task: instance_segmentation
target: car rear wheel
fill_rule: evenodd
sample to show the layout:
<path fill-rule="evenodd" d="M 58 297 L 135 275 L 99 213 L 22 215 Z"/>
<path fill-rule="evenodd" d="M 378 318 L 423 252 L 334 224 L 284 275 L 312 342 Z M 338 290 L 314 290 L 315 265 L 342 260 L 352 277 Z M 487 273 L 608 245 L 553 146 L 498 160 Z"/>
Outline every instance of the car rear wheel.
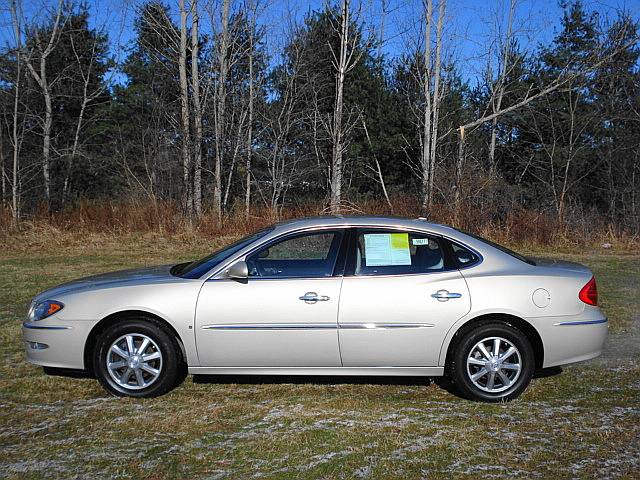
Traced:
<path fill-rule="evenodd" d="M 110 392 L 118 396 L 145 397 L 154 397 L 164 394 L 176 386 L 184 377 L 180 350 L 174 338 L 155 322 L 145 319 L 132 319 L 117 324 L 107 330 L 98 338 L 94 355 L 94 370 L 101 384 Z"/>
<path fill-rule="evenodd" d="M 509 401 L 519 396 L 529 384 L 534 372 L 535 360 L 531 344 L 526 336 L 520 330 L 504 323 L 484 323 L 464 333 L 457 344 L 450 367 L 451 375 L 456 387 L 462 395 L 469 399 L 490 402 Z"/>

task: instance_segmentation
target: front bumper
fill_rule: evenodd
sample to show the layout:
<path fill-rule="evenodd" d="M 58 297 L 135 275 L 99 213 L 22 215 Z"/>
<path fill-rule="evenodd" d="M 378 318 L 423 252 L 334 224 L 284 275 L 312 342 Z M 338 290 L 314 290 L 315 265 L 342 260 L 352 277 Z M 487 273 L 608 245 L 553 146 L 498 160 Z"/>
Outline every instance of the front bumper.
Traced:
<path fill-rule="evenodd" d="M 60 368 L 84 369 L 84 347 L 92 325 L 88 322 L 67 322 L 63 323 L 52 318 L 33 322 L 23 322 L 22 333 L 25 344 L 27 361 L 36 365 Z"/>
<path fill-rule="evenodd" d="M 538 331 L 542 339 L 544 350 L 544 368 L 568 364 L 588 360 L 601 355 L 608 333 L 609 322 L 606 316 L 597 308 L 587 308 L 580 316 L 541 317 L 529 319 Z"/>

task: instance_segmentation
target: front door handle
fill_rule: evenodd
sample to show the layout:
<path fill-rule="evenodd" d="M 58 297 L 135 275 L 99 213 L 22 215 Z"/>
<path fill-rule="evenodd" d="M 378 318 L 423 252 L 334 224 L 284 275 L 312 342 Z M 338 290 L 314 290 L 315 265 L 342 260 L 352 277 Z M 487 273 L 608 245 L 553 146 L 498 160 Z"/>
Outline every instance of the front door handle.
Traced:
<path fill-rule="evenodd" d="M 306 302 L 307 303 L 314 303 L 318 301 L 326 301 L 330 300 L 330 297 L 328 296 L 323 295 L 319 296 L 316 292 L 308 292 L 301 296 L 300 295 L 299 299 Z"/>
<path fill-rule="evenodd" d="M 447 301 L 450 299 L 461 298 L 462 294 L 453 292 L 450 292 L 446 290 L 442 289 L 443 290 L 438 290 L 437 292 L 432 294 L 431 297 L 436 299 L 441 302 Z"/>

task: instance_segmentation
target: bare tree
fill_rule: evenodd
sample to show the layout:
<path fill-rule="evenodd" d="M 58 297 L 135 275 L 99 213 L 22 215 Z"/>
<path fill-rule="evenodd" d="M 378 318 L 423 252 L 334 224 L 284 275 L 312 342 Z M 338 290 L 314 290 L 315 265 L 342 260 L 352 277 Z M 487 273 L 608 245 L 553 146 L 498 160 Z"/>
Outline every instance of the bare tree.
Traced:
<path fill-rule="evenodd" d="M 460 190 L 465 159 L 466 134 L 481 125 L 492 121 L 500 116 L 519 109 L 538 99 L 543 98 L 556 91 L 564 91 L 569 92 L 579 87 L 576 83 L 571 83 L 584 78 L 619 53 L 639 41 L 636 37 L 605 54 L 600 48 L 595 48 L 586 59 L 581 60 L 576 63 L 572 62 L 564 66 L 557 76 L 542 87 L 531 84 L 521 99 L 507 107 L 503 107 L 491 113 L 485 113 L 476 119 L 458 127 L 459 139 L 458 157 L 456 165 L 455 205 L 459 206 L 461 195 Z"/>
<path fill-rule="evenodd" d="M 432 87 L 431 62 L 431 25 L 433 21 L 433 0 L 426 0 L 424 11 L 426 25 L 425 32 L 425 40 L 424 75 L 423 75 L 425 103 L 421 161 L 422 167 L 422 209 L 425 213 L 432 207 L 433 195 L 439 122 L 440 106 L 443 95 L 441 88 L 441 75 L 442 37 L 446 5 L 446 0 L 439 0 L 439 7 L 436 31 L 435 54 L 433 80 Z"/>
<path fill-rule="evenodd" d="M 4 143 L 4 125 L 0 124 L 0 165 L 1 187 L 2 185 L 0 204 L 4 208 L 7 196 L 7 175 L 5 169 Z"/>
<path fill-rule="evenodd" d="M 250 214 L 251 192 L 251 188 L 253 140 L 254 107 L 255 99 L 255 84 L 254 63 L 255 35 L 257 15 L 257 1 L 252 0 L 249 9 L 251 18 L 248 24 L 249 31 L 248 34 L 249 39 L 248 54 L 249 78 L 249 89 L 248 108 L 247 131 L 246 156 L 245 165 L 245 218 L 249 219 Z"/>
<path fill-rule="evenodd" d="M 81 138 L 81 132 L 84 125 L 86 111 L 92 102 L 105 92 L 108 82 L 101 82 L 92 90 L 89 89 L 92 77 L 92 71 L 96 65 L 98 52 L 97 51 L 99 39 L 95 37 L 91 50 L 87 71 L 83 70 L 83 61 L 76 47 L 74 36 L 70 35 L 70 40 L 73 53 L 76 60 L 77 69 L 82 80 L 82 98 L 74 132 L 74 136 L 71 150 L 67 155 L 67 163 L 62 192 L 62 202 L 65 203 L 68 197 L 70 186 L 70 179 L 73 166 L 75 160 L 79 154 Z"/>
<path fill-rule="evenodd" d="M 202 112 L 201 94 L 199 64 L 199 25 L 198 0 L 191 0 L 191 12 L 192 16 L 191 31 L 191 67 L 192 71 L 191 76 L 192 86 L 194 126 L 193 153 L 194 161 L 193 184 L 193 202 L 196 216 L 201 216 L 202 212 L 202 145 L 203 135 Z"/>
<path fill-rule="evenodd" d="M 190 182 L 191 178 L 190 134 L 189 93 L 188 89 L 187 66 L 187 19 L 188 13 L 185 4 L 185 0 L 179 0 L 180 24 L 179 70 L 181 101 L 181 123 L 182 145 L 183 181 L 183 202 L 186 213 L 191 219 L 193 211 L 193 190 Z"/>
<path fill-rule="evenodd" d="M 215 112 L 214 116 L 215 142 L 214 177 L 214 212 L 218 223 L 222 222 L 222 168 L 224 144 L 226 93 L 226 87 L 228 72 L 228 56 L 230 45 L 229 20 L 230 10 L 230 0 L 223 0 L 221 16 L 221 32 L 217 48 L 217 61 L 218 65 L 217 86 L 215 98 Z"/>
<path fill-rule="evenodd" d="M 332 123 L 330 131 L 331 135 L 332 148 L 330 194 L 330 213 L 339 213 L 341 204 L 343 167 L 343 154 L 346 149 L 345 134 L 348 127 L 343 121 L 344 97 L 344 86 L 346 74 L 356 66 L 362 55 L 362 50 L 358 48 L 361 40 L 361 31 L 357 28 L 351 29 L 352 23 L 358 24 L 358 14 L 352 19 L 351 0 L 342 0 L 341 5 L 339 24 L 333 25 L 339 36 L 340 45 L 339 52 L 335 52 L 330 44 L 333 64 L 335 71 L 336 90 Z"/>
<path fill-rule="evenodd" d="M 50 183 L 51 185 L 50 175 L 51 133 L 53 117 L 51 87 L 51 83 L 47 77 L 47 60 L 54 48 L 57 42 L 61 28 L 61 24 L 63 5 L 62 0 L 59 0 L 57 6 L 53 24 L 48 39 L 41 39 L 40 30 L 38 26 L 33 27 L 35 42 L 35 48 L 38 52 L 38 70 L 33 66 L 31 54 L 26 56 L 26 64 L 32 76 L 40 88 L 45 102 L 45 114 L 42 128 L 43 136 L 42 159 L 42 169 L 44 181 L 45 195 L 45 201 L 50 205 Z"/>
<path fill-rule="evenodd" d="M 300 166 L 309 160 L 295 152 L 296 139 L 293 134 L 296 128 L 300 128 L 308 118 L 309 112 L 296 107 L 299 100 L 312 90 L 313 86 L 302 80 L 302 73 L 307 67 L 304 63 L 305 53 L 303 43 L 290 41 L 299 33 L 294 27 L 289 27 L 284 36 L 290 36 L 288 58 L 283 67 L 284 71 L 280 78 L 282 82 L 278 89 L 278 96 L 266 112 L 259 112 L 260 117 L 259 122 L 265 126 L 261 134 L 270 148 L 262 152 L 258 152 L 258 157 L 265 166 L 266 173 L 264 182 L 269 192 L 263 192 L 258 181 L 254 183 L 265 205 L 277 216 L 290 186 L 304 174 Z"/>
<path fill-rule="evenodd" d="M 12 148 L 12 199 L 11 203 L 12 219 L 14 226 L 17 225 L 20 216 L 19 193 L 19 178 L 18 180 L 20 147 L 22 142 L 22 137 L 19 133 L 19 111 L 21 76 L 22 57 L 21 54 L 22 49 L 20 13 L 22 5 L 16 0 L 12 0 L 10 5 L 14 36 L 15 38 L 15 59 L 16 67 L 15 72 L 13 103 L 13 113 L 11 134 Z"/>
<path fill-rule="evenodd" d="M 507 76 L 511 67 L 511 62 L 510 55 L 512 47 L 514 18 L 517 4 L 517 0 L 510 0 L 507 22 L 506 32 L 502 41 L 501 51 L 499 61 L 499 74 L 497 80 L 492 85 L 490 82 L 491 94 L 490 101 L 492 112 L 495 113 L 501 109 L 506 88 Z M 495 155 L 498 117 L 493 118 L 491 128 L 491 135 L 489 151 L 489 173 L 490 177 L 494 177 L 496 168 L 495 161 Z"/>

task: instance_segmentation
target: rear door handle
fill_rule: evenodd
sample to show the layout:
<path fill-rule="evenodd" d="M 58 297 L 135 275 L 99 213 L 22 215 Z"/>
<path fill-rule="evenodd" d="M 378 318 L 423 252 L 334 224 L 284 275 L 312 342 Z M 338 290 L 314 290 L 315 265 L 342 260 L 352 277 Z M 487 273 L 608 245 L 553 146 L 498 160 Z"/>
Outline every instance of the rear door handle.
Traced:
<path fill-rule="evenodd" d="M 330 297 L 328 296 L 323 295 L 319 296 L 316 292 L 308 292 L 301 296 L 300 295 L 299 299 L 308 303 L 314 303 L 318 301 L 326 301 L 330 300 Z"/>
<path fill-rule="evenodd" d="M 441 302 L 447 301 L 450 299 L 461 298 L 462 294 L 460 293 L 450 292 L 446 290 L 442 289 L 443 290 L 439 290 L 431 295 L 431 297 L 436 299 Z"/>

